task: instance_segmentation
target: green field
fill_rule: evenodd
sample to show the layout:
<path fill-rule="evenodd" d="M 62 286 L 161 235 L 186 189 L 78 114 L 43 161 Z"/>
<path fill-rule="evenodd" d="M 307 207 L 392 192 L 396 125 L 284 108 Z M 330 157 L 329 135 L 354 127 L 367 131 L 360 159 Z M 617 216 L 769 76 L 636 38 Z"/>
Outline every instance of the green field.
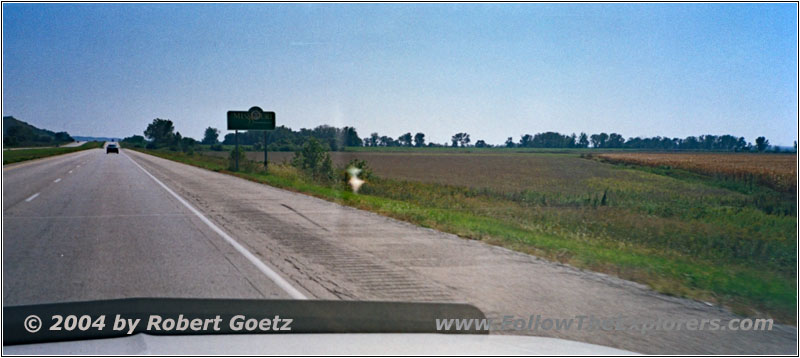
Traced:
<path fill-rule="evenodd" d="M 102 148 L 104 142 L 89 142 L 77 147 L 65 147 L 43 148 L 37 148 L 13 150 L 3 150 L 3 165 L 7 164 L 36 159 L 52 156 L 70 153 L 83 150 L 97 148 Z"/>
<path fill-rule="evenodd" d="M 341 166 L 354 158 L 366 160 L 375 173 L 358 195 L 349 193 L 341 182 L 325 185 L 313 182 L 289 164 L 279 164 L 291 154 L 270 153 L 271 163 L 268 175 L 257 162 L 244 162 L 240 172 L 232 174 L 276 186 L 302 192 L 451 233 L 643 283 L 660 292 L 721 304 L 741 314 L 775 318 L 780 322 L 796 323 L 796 195 L 756 185 L 680 169 L 609 163 L 582 157 L 580 152 L 546 153 L 485 152 L 469 153 L 431 151 L 398 152 L 331 152 L 335 164 Z M 227 173 L 228 162 L 224 157 L 197 153 L 193 155 L 164 151 L 145 151 L 152 154 Z M 261 161 L 263 153 L 251 153 L 250 158 Z M 787 157 L 786 165 L 793 165 L 793 157 Z"/>

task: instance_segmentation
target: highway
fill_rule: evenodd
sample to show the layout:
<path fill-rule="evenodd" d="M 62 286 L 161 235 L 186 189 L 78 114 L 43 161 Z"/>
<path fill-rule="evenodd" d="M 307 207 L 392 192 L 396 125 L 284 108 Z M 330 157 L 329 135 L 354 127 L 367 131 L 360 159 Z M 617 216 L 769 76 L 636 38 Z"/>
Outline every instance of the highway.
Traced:
<path fill-rule="evenodd" d="M 106 154 L 101 150 L 90 150 L 67 156 L 49 159 L 39 164 L 4 170 L 3 230 L 4 292 L 4 305 L 132 297 L 289 298 L 287 294 L 266 277 L 258 273 L 247 260 L 219 239 L 219 235 L 213 231 L 185 207 L 165 193 L 151 178 L 123 155 Z"/>
<path fill-rule="evenodd" d="M 3 305 L 131 297 L 272 298 L 469 302 L 491 316 L 511 315 L 527 318 L 533 314 L 558 319 L 578 316 L 689 319 L 740 318 L 723 309 L 695 301 L 661 295 L 635 283 L 542 260 L 535 257 L 405 223 L 319 199 L 158 158 L 123 148 L 118 156 L 95 149 L 3 167 Z M 645 353 L 680 354 L 796 354 L 796 328 L 777 324 L 770 332 L 734 331 L 665 331 L 642 333 L 638 331 L 594 330 L 496 332 L 538 335 L 575 340 Z"/>

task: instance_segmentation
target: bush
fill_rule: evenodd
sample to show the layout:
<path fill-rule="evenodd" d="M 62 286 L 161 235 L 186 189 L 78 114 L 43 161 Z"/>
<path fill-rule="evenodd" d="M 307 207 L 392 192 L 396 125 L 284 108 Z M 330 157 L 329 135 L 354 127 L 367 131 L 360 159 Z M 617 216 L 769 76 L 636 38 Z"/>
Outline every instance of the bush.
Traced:
<path fill-rule="evenodd" d="M 212 151 L 223 151 L 223 146 L 220 144 L 214 144 L 209 147 L 209 149 Z"/>
<path fill-rule="evenodd" d="M 183 137 L 179 143 L 180 147 L 180 148 L 183 152 L 189 155 L 193 155 L 194 151 L 194 148 L 197 143 L 194 139 L 188 137 L 184 137 L 184 139 Z"/>
<path fill-rule="evenodd" d="M 297 149 L 293 144 L 285 142 L 275 143 L 273 143 L 268 146 L 269 151 L 274 151 L 287 152 L 296 151 Z"/>
<path fill-rule="evenodd" d="M 236 159 L 238 155 L 238 160 L 240 167 L 246 162 L 246 160 L 245 151 L 240 148 L 239 148 L 238 152 L 235 148 L 230 151 L 229 160 L 229 170 L 234 171 L 236 170 Z"/>
<path fill-rule="evenodd" d="M 373 177 L 372 169 L 368 165 L 366 160 L 353 159 L 347 164 L 345 166 L 338 169 L 338 175 L 341 181 L 340 183 L 344 190 L 348 191 L 352 189 L 349 182 L 350 178 L 348 171 L 349 168 L 354 167 L 360 169 L 360 171 L 357 176 L 360 179 L 368 183 Z"/>
<path fill-rule="evenodd" d="M 347 168 L 354 167 L 359 169 L 362 171 L 358 174 L 358 178 L 366 181 L 372 178 L 373 173 L 371 169 L 366 161 L 355 158 L 343 167 L 339 169 L 339 176 L 341 180 L 345 183 L 347 183 L 349 179 L 349 175 L 347 172 Z"/>
<path fill-rule="evenodd" d="M 304 144 L 302 150 L 296 152 L 292 160 L 291 164 L 305 173 L 314 180 L 326 184 L 332 182 L 334 177 L 334 171 L 332 162 L 327 150 L 319 141 L 312 137 Z"/>

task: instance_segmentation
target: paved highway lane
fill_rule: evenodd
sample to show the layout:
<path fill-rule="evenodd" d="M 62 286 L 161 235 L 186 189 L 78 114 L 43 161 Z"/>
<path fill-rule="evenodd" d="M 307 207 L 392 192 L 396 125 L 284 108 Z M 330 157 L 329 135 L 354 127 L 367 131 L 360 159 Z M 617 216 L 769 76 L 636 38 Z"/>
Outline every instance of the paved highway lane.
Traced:
<path fill-rule="evenodd" d="M 119 156 L 92 149 L 83 159 L 61 158 L 47 170 L 33 165 L 5 171 L 4 191 L 10 201 L 4 204 L 4 304 L 137 296 L 224 297 L 288 297 L 289 293 L 248 259 L 255 259 L 309 298 L 336 299 L 470 302 L 491 316 L 527 318 L 534 314 L 555 320 L 589 315 L 606 318 L 623 316 L 649 320 L 728 319 L 738 318 L 727 311 L 698 302 L 661 295 L 635 283 L 556 264 L 530 256 L 428 229 L 310 197 L 123 149 Z M 584 330 L 496 332 L 539 335 L 587 342 L 644 353 L 796 353 L 796 328 L 776 324 L 772 332 L 690 331 L 622 331 Z M 195 215 L 181 200 L 201 213 L 207 222 Z M 63 171 L 75 166 L 72 176 L 64 176 Z M 28 184 L 24 191 L 10 186 Z M 238 250 L 221 232 L 240 246 Z"/>
<path fill-rule="evenodd" d="M 128 297 L 289 298 L 288 294 L 259 271 L 206 224 L 158 184 L 124 155 L 106 154 L 101 148 L 18 167 L 4 168 L 3 233 L 3 304 L 8 305 Z"/>

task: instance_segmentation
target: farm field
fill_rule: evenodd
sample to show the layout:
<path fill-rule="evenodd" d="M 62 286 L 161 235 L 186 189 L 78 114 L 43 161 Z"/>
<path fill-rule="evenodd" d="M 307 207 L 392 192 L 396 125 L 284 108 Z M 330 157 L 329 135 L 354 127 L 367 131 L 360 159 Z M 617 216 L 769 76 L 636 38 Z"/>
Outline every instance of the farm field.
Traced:
<path fill-rule="evenodd" d="M 561 192 L 577 192 L 586 191 L 581 179 L 602 177 L 620 173 L 609 166 L 584 159 L 595 158 L 614 164 L 620 163 L 646 166 L 675 168 L 709 175 L 712 179 L 717 178 L 741 181 L 747 184 L 752 180 L 782 192 L 794 192 L 796 188 L 796 155 L 786 154 L 714 153 L 680 153 L 602 152 L 598 154 L 582 154 L 586 151 L 534 153 L 484 150 L 474 153 L 460 151 L 446 152 L 443 147 L 436 151 L 364 151 L 330 152 L 334 165 L 342 166 L 354 159 L 366 160 L 377 175 L 386 178 L 467 186 L 473 188 L 490 188 L 502 190 L 532 190 L 552 188 L 555 184 Z M 291 160 L 293 152 L 268 152 L 270 162 L 284 163 Z M 254 161 L 263 161 L 263 152 L 251 151 L 246 153 L 247 158 Z M 229 153 L 208 151 L 204 154 L 225 157 Z"/>
<path fill-rule="evenodd" d="M 769 154 L 734 153 L 727 154 L 709 153 L 619 153 L 603 153 L 595 156 L 606 161 L 661 167 L 667 166 L 712 175 L 718 175 L 731 177 L 741 180 L 755 180 L 781 191 L 795 192 L 797 175 L 796 168 L 796 155 L 786 154 L 781 155 Z"/>
<path fill-rule="evenodd" d="M 624 175 L 610 166 L 594 161 L 585 160 L 576 155 L 546 154 L 504 153 L 500 154 L 399 152 L 330 152 L 334 165 L 343 166 L 355 159 L 365 160 L 376 175 L 383 178 L 387 178 L 464 186 L 472 188 L 489 188 L 506 191 L 526 190 L 543 191 L 557 187 L 561 193 L 585 193 L 583 179 Z M 293 152 L 269 152 L 268 157 L 270 162 L 277 163 L 290 162 Z M 263 161 L 263 152 L 245 152 L 248 159 L 256 161 Z M 223 157 L 228 156 L 227 152 L 209 152 L 203 153 Z"/>
<path fill-rule="evenodd" d="M 658 291 L 726 306 L 741 314 L 772 317 L 794 324 L 796 301 L 796 196 L 731 173 L 748 164 L 751 171 L 772 170 L 792 174 L 794 163 L 792 155 L 773 155 L 707 154 L 717 170 L 709 175 L 687 166 L 685 171 L 629 163 L 615 164 L 577 152 L 569 153 L 444 153 L 417 151 L 413 152 L 331 152 L 334 164 L 341 167 L 353 159 L 365 160 L 374 173 L 358 196 L 350 194 L 340 185 L 326 187 L 310 182 L 292 167 L 281 163 L 290 159 L 292 152 L 270 153 L 270 171 L 267 175 L 256 164 L 235 175 L 306 193 L 469 238 L 483 241 L 583 268 L 607 273 L 646 284 Z M 159 154 L 170 158 L 217 170 L 225 171 L 227 152 L 208 152 L 214 155 Z M 250 152 L 247 158 L 263 161 L 263 152 Z M 632 158 L 649 158 L 647 153 L 624 153 Z"/>

